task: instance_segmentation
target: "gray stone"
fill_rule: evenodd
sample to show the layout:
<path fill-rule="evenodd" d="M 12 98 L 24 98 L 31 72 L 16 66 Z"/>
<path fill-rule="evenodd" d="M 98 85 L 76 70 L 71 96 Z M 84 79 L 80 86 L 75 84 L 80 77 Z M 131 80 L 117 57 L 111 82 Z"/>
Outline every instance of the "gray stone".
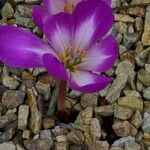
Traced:
<path fill-rule="evenodd" d="M 148 7 L 147 8 L 145 22 L 144 32 L 142 38 L 142 43 L 147 46 L 150 46 L 150 6 Z M 149 4 L 150 2 L 150 0 L 149 0 Z"/>
<path fill-rule="evenodd" d="M 112 3 L 112 8 L 120 7 L 121 5 L 121 1 L 119 0 L 113 0 Z"/>
<path fill-rule="evenodd" d="M 148 112 L 144 113 L 144 117 L 142 127 L 143 131 L 147 133 L 150 133 L 150 113 L 146 113 Z"/>
<path fill-rule="evenodd" d="M 127 120 L 131 118 L 133 114 L 133 110 L 128 108 L 117 105 L 115 105 L 115 109 L 114 116 L 119 119 L 123 120 Z"/>
<path fill-rule="evenodd" d="M 123 44 L 128 50 L 131 46 L 132 46 L 138 41 L 140 37 L 140 33 L 136 32 L 138 33 L 134 33 L 126 34 L 124 35 Z"/>
<path fill-rule="evenodd" d="M 90 145 L 89 144 L 89 149 L 87 150 L 108 150 L 109 149 L 109 145 L 107 141 L 96 141 L 96 142 Z"/>
<path fill-rule="evenodd" d="M 19 129 L 23 130 L 26 129 L 28 122 L 29 108 L 29 106 L 27 105 L 21 105 L 19 106 L 18 119 L 18 129 Z"/>
<path fill-rule="evenodd" d="M 143 90 L 143 97 L 148 100 L 150 100 L 150 86 L 148 87 L 147 88 Z"/>
<path fill-rule="evenodd" d="M 114 105 L 107 105 L 105 106 L 96 107 L 94 110 L 94 111 L 97 115 L 106 116 L 112 116 L 114 113 Z"/>
<path fill-rule="evenodd" d="M 17 116 L 14 114 L 7 114 L 9 115 L 0 116 L 0 128 L 2 128 L 14 121 L 17 120 Z"/>
<path fill-rule="evenodd" d="M 123 148 L 117 147 L 112 147 L 108 150 L 125 150 Z"/>
<path fill-rule="evenodd" d="M 24 102 L 25 93 L 20 91 L 14 90 L 8 90 L 3 93 L 2 101 L 3 105 L 7 107 L 7 109 L 12 109 L 18 106 Z"/>
<path fill-rule="evenodd" d="M 150 0 L 132 0 L 131 5 L 146 4 L 149 4 L 150 2 Z"/>
<path fill-rule="evenodd" d="M 31 134 L 31 131 L 29 130 L 23 130 L 22 137 L 22 138 L 27 139 L 29 139 Z"/>
<path fill-rule="evenodd" d="M 115 21 L 126 22 L 134 23 L 132 22 L 134 22 L 134 18 L 133 18 L 128 15 L 118 14 L 114 14 L 115 17 Z"/>
<path fill-rule="evenodd" d="M 39 93 L 44 96 L 44 98 L 47 102 L 50 98 L 51 94 L 51 88 L 50 83 L 42 81 L 43 80 L 39 80 L 36 84 L 36 88 Z"/>
<path fill-rule="evenodd" d="M 19 3 L 25 1 L 23 0 L 13 0 L 17 3 Z"/>
<path fill-rule="evenodd" d="M 127 32 L 127 28 L 128 28 L 127 24 L 123 22 L 116 22 L 115 25 L 115 27 L 120 34 L 123 34 Z"/>
<path fill-rule="evenodd" d="M 85 108 L 89 106 L 95 107 L 97 104 L 98 99 L 98 95 L 96 94 L 85 94 L 81 96 L 80 103 L 83 108 Z"/>
<path fill-rule="evenodd" d="M 9 3 L 6 3 L 3 7 L 1 11 L 2 17 L 5 18 L 5 17 L 8 18 L 12 18 L 14 14 L 14 11 L 12 7 Z"/>
<path fill-rule="evenodd" d="M 46 72 L 46 69 L 44 68 L 35 68 L 33 72 L 33 76 L 37 77 L 38 76 Z"/>
<path fill-rule="evenodd" d="M 5 142 L 1 144 L 0 145 L 0 150 L 16 150 L 16 146 L 11 142 Z"/>
<path fill-rule="evenodd" d="M 124 91 L 123 91 L 126 97 L 127 96 L 133 96 L 139 98 L 141 98 L 141 94 L 140 96 L 139 92 L 135 91 L 126 90 Z"/>
<path fill-rule="evenodd" d="M 142 113 L 143 109 L 143 100 L 140 99 L 136 97 L 132 96 L 125 96 L 127 97 L 123 97 L 119 98 L 118 103 L 119 105 L 133 109 L 133 110 L 136 109 L 140 110 Z"/>
<path fill-rule="evenodd" d="M 25 0 L 25 3 L 31 3 L 31 4 L 40 2 L 40 0 Z"/>
<path fill-rule="evenodd" d="M 116 146 L 120 147 L 125 148 L 125 146 L 127 143 L 131 143 L 135 142 L 135 138 L 130 136 L 126 136 L 128 137 L 124 137 L 117 140 L 111 145 L 113 146 L 115 146 L 118 147 Z"/>
<path fill-rule="evenodd" d="M 116 70 L 115 74 L 118 75 L 122 73 L 126 74 L 128 77 L 128 78 L 127 82 L 130 83 L 134 80 L 135 75 L 134 66 L 131 62 L 127 61 L 123 61 L 121 62 L 120 62 L 116 69 Z"/>
<path fill-rule="evenodd" d="M 15 79 L 11 77 L 7 76 L 5 77 L 4 75 L 3 81 L 3 85 L 4 85 L 9 88 L 12 89 L 17 89 L 19 85 L 19 82 Z"/>
<path fill-rule="evenodd" d="M 143 28 L 143 21 L 141 17 L 137 17 L 135 20 L 135 27 L 136 31 L 141 31 Z"/>
<path fill-rule="evenodd" d="M 68 150 L 68 143 L 66 142 L 55 142 L 54 148 L 56 149 L 54 150 Z M 77 145 L 76 144 L 76 146 L 77 146 Z"/>
<path fill-rule="evenodd" d="M 126 74 L 120 73 L 122 74 L 119 74 L 115 80 L 113 82 L 110 88 L 107 93 L 106 98 L 106 99 L 109 103 L 113 103 L 114 102 L 119 98 L 122 91 L 126 84 L 128 77 Z"/>
<path fill-rule="evenodd" d="M 146 72 L 149 72 L 150 74 L 150 64 L 145 64 L 145 68 Z"/>
<path fill-rule="evenodd" d="M 141 150 L 141 145 L 140 145 L 135 142 L 131 143 L 127 143 L 125 146 L 125 150 Z"/>

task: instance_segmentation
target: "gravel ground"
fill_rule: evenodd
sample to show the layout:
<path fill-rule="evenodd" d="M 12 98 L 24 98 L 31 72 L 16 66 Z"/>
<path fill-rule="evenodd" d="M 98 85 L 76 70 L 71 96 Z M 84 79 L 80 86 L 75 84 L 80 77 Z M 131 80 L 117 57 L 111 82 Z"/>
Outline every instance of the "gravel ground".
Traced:
<path fill-rule="evenodd" d="M 115 64 L 113 69 L 107 72 L 107 75 L 114 78 L 112 84 L 102 91 L 92 94 L 85 94 L 69 90 L 66 103 L 67 114 L 59 114 L 55 108 L 58 90 L 53 79 L 47 75 L 46 71 L 42 68 L 25 70 L 12 68 L 1 63 L 0 66 L 0 150 L 87 150 L 150 150 L 150 0 L 113 0 L 112 5 L 115 16 L 115 23 L 112 32 L 116 37 L 119 44 L 119 57 Z M 4 0 L 0 0 L 0 25 L 4 25 L 8 24 L 20 27 L 30 31 L 42 38 L 42 34 L 33 22 L 31 14 L 33 5 L 41 2 L 37 0 L 11 0 L 7 2 Z M 50 100 L 50 110 L 48 108 Z"/>

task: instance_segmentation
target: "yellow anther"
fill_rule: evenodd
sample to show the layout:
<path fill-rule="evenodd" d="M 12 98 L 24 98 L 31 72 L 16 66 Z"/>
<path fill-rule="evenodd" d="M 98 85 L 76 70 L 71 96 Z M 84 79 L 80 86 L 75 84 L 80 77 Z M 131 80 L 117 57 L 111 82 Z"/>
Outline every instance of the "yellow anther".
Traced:
<path fill-rule="evenodd" d="M 74 71 L 78 70 L 78 69 L 77 65 L 73 65 L 72 68 L 73 73 Z"/>
<path fill-rule="evenodd" d="M 73 4 L 67 3 L 69 4 L 65 4 L 64 9 L 65 12 L 72 12 L 74 9 L 74 4 Z"/>

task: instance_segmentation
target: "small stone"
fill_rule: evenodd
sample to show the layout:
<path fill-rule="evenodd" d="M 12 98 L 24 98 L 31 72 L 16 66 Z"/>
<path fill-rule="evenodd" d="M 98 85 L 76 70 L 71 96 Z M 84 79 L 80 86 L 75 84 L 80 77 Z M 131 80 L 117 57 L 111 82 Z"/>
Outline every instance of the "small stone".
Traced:
<path fill-rule="evenodd" d="M 125 150 L 141 150 L 141 145 L 140 145 L 135 142 L 131 143 L 127 143 L 125 147 Z"/>
<path fill-rule="evenodd" d="M 141 31 L 143 28 L 143 21 L 141 17 L 137 17 L 135 20 L 135 27 L 136 31 Z"/>
<path fill-rule="evenodd" d="M 31 111 L 30 126 L 31 129 L 33 133 L 38 134 L 40 132 L 42 124 L 42 116 L 40 112 L 35 108 L 36 109 L 32 109 Z"/>
<path fill-rule="evenodd" d="M 146 46 L 150 46 L 150 5 L 148 8 L 147 6 L 146 13 L 145 23 L 144 32 L 142 38 L 142 43 Z M 150 3 L 150 0 L 148 0 L 149 1 Z"/>
<path fill-rule="evenodd" d="M 119 122 L 115 122 L 112 127 L 117 135 L 120 137 L 125 137 L 131 135 L 131 129 L 130 131 L 131 127 L 130 129 L 130 123 L 127 121 L 117 121 Z"/>
<path fill-rule="evenodd" d="M 123 45 L 128 49 L 136 43 L 139 39 L 141 35 L 138 31 L 137 33 L 133 33 L 125 34 L 124 37 L 123 41 Z"/>
<path fill-rule="evenodd" d="M 77 98 L 81 96 L 83 94 L 80 92 L 72 90 L 68 95 L 70 98 Z"/>
<path fill-rule="evenodd" d="M 150 74 L 150 64 L 145 64 L 145 68 L 146 72 L 149 72 Z"/>
<path fill-rule="evenodd" d="M 40 80 L 36 83 L 36 88 L 39 93 L 44 96 L 44 100 L 48 101 L 50 99 L 51 93 L 51 88 L 50 83 L 42 82 L 44 81 Z"/>
<path fill-rule="evenodd" d="M 141 69 L 138 73 L 138 79 L 146 86 L 150 86 L 150 73 L 145 70 Z"/>
<path fill-rule="evenodd" d="M 150 86 L 148 87 L 147 88 L 143 90 L 143 97 L 148 100 L 150 100 Z"/>
<path fill-rule="evenodd" d="M 55 119 L 50 117 L 47 117 L 43 119 L 43 126 L 46 130 L 47 129 L 51 128 L 55 126 Z"/>
<path fill-rule="evenodd" d="M 5 18 L 5 17 L 8 18 L 8 19 L 13 17 L 14 13 L 14 11 L 12 7 L 9 3 L 6 3 L 1 10 L 2 17 Z"/>
<path fill-rule="evenodd" d="M 77 130 L 73 131 L 71 131 L 67 136 L 67 137 L 69 141 L 78 145 L 79 145 L 83 144 L 84 140 L 84 136 L 81 131 Z"/>
<path fill-rule="evenodd" d="M 56 137 L 57 142 L 67 142 L 67 140 L 68 140 L 66 135 L 61 135 Z"/>
<path fill-rule="evenodd" d="M 124 137 L 119 139 L 115 141 L 112 145 L 113 146 L 118 147 L 116 146 L 123 148 L 125 148 L 125 146 L 127 143 L 131 143 L 135 142 L 135 138 L 130 136 L 126 136 L 128 137 Z"/>
<path fill-rule="evenodd" d="M 131 96 L 139 98 L 141 98 L 141 94 L 140 96 L 139 92 L 135 91 L 126 90 L 124 91 L 123 91 L 126 97 L 127 96 Z"/>
<path fill-rule="evenodd" d="M 54 136 L 64 135 L 68 134 L 68 130 L 65 128 L 63 128 L 59 126 L 55 126 L 55 128 L 51 130 L 52 134 L 56 135 Z"/>
<path fill-rule="evenodd" d="M 14 115 L 17 111 L 17 108 L 13 108 L 15 109 L 9 109 L 6 113 L 5 115 L 12 114 L 13 113 Z"/>
<path fill-rule="evenodd" d="M 126 22 L 134 23 L 134 18 L 131 17 L 127 15 L 119 14 L 114 14 L 115 17 L 115 21 Z"/>
<path fill-rule="evenodd" d="M 19 85 L 19 82 L 15 79 L 11 77 L 7 76 L 3 78 L 3 85 L 4 85 L 9 88 L 12 89 L 17 89 Z"/>
<path fill-rule="evenodd" d="M 105 97 L 107 93 L 110 86 L 110 83 L 108 86 L 99 92 L 99 94 L 101 97 Z"/>
<path fill-rule="evenodd" d="M 128 81 L 126 82 L 130 83 L 134 80 L 135 74 L 134 67 L 132 63 L 128 61 L 123 61 L 121 62 L 120 62 L 116 69 L 116 70 L 115 74 L 118 75 L 122 73 L 126 74 L 128 77 Z"/>
<path fill-rule="evenodd" d="M 8 90 L 3 93 L 2 101 L 3 105 L 7 107 L 7 109 L 12 109 L 18 106 L 23 103 L 25 95 L 25 93 L 20 91 L 14 90 Z"/>
<path fill-rule="evenodd" d="M 123 34 L 127 32 L 127 28 L 128 28 L 127 24 L 123 22 L 116 22 L 115 25 L 116 30 L 117 28 L 118 33 Z"/>
<path fill-rule="evenodd" d="M 123 148 L 117 147 L 112 147 L 108 150 L 125 150 Z"/>
<path fill-rule="evenodd" d="M 0 128 L 2 128 L 14 121 L 17 120 L 17 116 L 14 114 L 7 114 L 9 115 L 0 116 Z"/>
<path fill-rule="evenodd" d="M 46 69 L 44 68 L 35 68 L 33 72 L 33 76 L 37 77 L 38 76 L 46 72 Z"/>
<path fill-rule="evenodd" d="M 96 94 L 85 94 L 81 96 L 81 98 L 80 103 L 83 108 L 85 108 L 89 106 L 94 107 L 97 105 L 98 97 L 98 95 Z"/>
<path fill-rule="evenodd" d="M 96 142 L 90 145 L 88 150 L 108 150 L 109 149 L 109 145 L 107 141 L 96 141 Z"/>
<path fill-rule="evenodd" d="M 29 106 L 27 105 L 20 105 L 19 107 L 18 120 L 18 129 L 19 129 L 23 130 L 27 128 L 28 119 L 29 111 Z"/>
<path fill-rule="evenodd" d="M 41 130 L 40 133 L 40 139 L 47 139 L 52 140 L 52 138 L 50 130 Z"/>
<path fill-rule="evenodd" d="M 93 108 L 91 107 L 87 107 L 86 109 L 79 113 L 79 114 L 76 120 L 75 119 L 75 124 L 78 125 L 89 125 L 93 114 Z"/>
<path fill-rule="evenodd" d="M 101 128 L 99 120 L 96 118 L 92 118 L 90 124 L 90 132 L 94 143 L 97 139 L 98 141 L 101 137 Z"/>
<path fill-rule="evenodd" d="M 19 144 L 16 145 L 16 150 L 26 150 Z"/>
<path fill-rule="evenodd" d="M 146 16 L 145 15 L 145 8 L 144 7 L 136 6 L 137 7 L 130 8 L 126 11 L 131 15 L 142 17 Z"/>
<path fill-rule="evenodd" d="M 146 113 L 148 112 L 144 113 L 144 117 L 142 127 L 143 131 L 147 133 L 150 133 L 150 113 Z"/>
<path fill-rule="evenodd" d="M 118 100 L 118 104 L 122 106 L 131 108 L 132 109 L 137 109 L 142 112 L 143 110 L 143 101 L 142 100 L 137 98 L 138 97 L 129 96 L 125 96 L 127 97 L 122 97 Z"/>
<path fill-rule="evenodd" d="M 25 1 L 23 0 L 13 0 L 17 3 L 19 3 Z"/>
<path fill-rule="evenodd" d="M 25 3 L 30 3 L 31 4 L 40 2 L 40 0 L 25 0 Z"/>
<path fill-rule="evenodd" d="M 8 141 L 12 139 L 15 133 L 15 131 L 11 128 L 9 129 L 0 135 L 0 143 Z"/>
<path fill-rule="evenodd" d="M 141 114 L 139 110 L 137 110 L 134 114 L 131 120 L 131 123 L 138 129 L 142 124 L 142 118 Z"/>
<path fill-rule="evenodd" d="M 31 134 L 30 130 L 24 130 L 22 134 L 22 138 L 27 139 L 29 139 Z"/>
<path fill-rule="evenodd" d="M 55 146 L 54 144 L 55 150 L 68 150 L 68 144 L 65 142 L 55 142 Z"/>
<path fill-rule="evenodd" d="M 112 116 L 114 113 L 114 105 L 107 105 L 105 106 L 96 107 L 94 110 L 94 111 L 97 115 L 106 116 Z"/>
<path fill-rule="evenodd" d="M 133 114 L 133 110 L 128 108 L 117 105 L 116 104 L 115 109 L 114 116 L 119 119 L 123 120 L 127 120 L 131 118 Z"/>
<path fill-rule="evenodd" d="M 113 0 L 112 3 L 112 8 L 120 7 L 121 5 L 121 1 L 119 0 Z"/>
<path fill-rule="evenodd" d="M 1 144 L 0 145 L 0 150 L 16 150 L 16 146 L 11 142 L 5 142 Z"/>
<path fill-rule="evenodd" d="M 126 74 L 120 73 L 122 74 L 119 74 L 115 80 L 113 82 L 110 88 L 107 93 L 106 98 L 106 100 L 110 103 L 116 102 L 115 101 L 119 98 L 122 91 L 126 84 L 128 77 Z"/>
<path fill-rule="evenodd" d="M 149 4 L 150 2 L 150 0 L 132 0 L 131 5 L 146 4 Z"/>

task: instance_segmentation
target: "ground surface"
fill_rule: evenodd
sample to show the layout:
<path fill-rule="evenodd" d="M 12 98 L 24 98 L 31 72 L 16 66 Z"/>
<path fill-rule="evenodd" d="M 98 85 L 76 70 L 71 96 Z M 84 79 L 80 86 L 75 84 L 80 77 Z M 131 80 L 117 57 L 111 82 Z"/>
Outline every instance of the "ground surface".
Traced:
<path fill-rule="evenodd" d="M 36 69 L 24 70 L 11 68 L 1 63 L 0 68 L 0 150 L 51 150 L 110 150 L 150 150 L 150 5 L 150 0 L 113 0 L 112 5 L 115 15 L 115 24 L 112 32 L 117 38 L 119 45 L 119 57 L 113 69 L 106 73 L 114 79 L 113 83 L 104 90 L 100 92 L 92 94 L 83 94 L 73 91 L 69 93 L 66 102 L 66 107 L 69 111 L 68 115 L 58 114 L 55 109 L 55 99 L 57 99 L 57 89 L 54 81 L 52 78 L 48 77 L 44 69 Z M 25 28 L 42 37 L 42 35 L 32 20 L 31 11 L 34 4 L 40 2 L 37 0 L 10 0 L 2 7 L 5 1 L 4 0 L 0 0 L 0 24 L 3 25 L 10 24 Z M 47 110 L 49 114 L 54 114 L 54 117 L 47 117 Z M 48 106 L 50 100 L 51 102 L 50 111 L 48 111 Z"/>

